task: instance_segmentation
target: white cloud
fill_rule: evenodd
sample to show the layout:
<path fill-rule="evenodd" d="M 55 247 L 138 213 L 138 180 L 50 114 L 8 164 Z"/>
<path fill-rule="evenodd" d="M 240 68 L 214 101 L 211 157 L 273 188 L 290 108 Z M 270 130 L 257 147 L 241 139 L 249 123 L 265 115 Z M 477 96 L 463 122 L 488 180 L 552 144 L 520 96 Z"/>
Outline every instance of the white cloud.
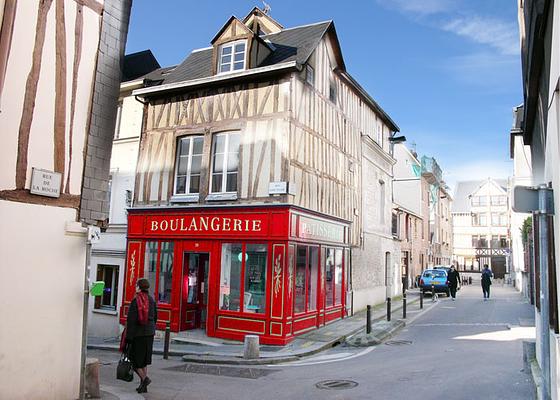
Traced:
<path fill-rule="evenodd" d="M 519 39 L 517 26 L 513 23 L 507 23 L 501 20 L 493 18 L 486 18 L 477 16 L 471 17 L 460 17 L 443 24 L 441 28 L 446 31 L 454 33 L 477 43 L 488 45 L 505 55 L 517 55 L 519 52 Z"/>

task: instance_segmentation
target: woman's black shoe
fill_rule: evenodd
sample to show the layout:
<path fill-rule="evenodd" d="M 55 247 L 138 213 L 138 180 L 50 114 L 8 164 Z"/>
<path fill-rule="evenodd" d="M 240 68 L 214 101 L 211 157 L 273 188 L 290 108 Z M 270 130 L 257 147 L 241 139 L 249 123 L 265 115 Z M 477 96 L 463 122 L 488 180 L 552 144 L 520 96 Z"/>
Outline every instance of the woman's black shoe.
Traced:
<path fill-rule="evenodd" d="M 148 377 L 146 377 L 141 383 L 139 387 L 135 390 L 139 393 L 147 393 L 147 386 L 151 383 L 151 379 Z"/>

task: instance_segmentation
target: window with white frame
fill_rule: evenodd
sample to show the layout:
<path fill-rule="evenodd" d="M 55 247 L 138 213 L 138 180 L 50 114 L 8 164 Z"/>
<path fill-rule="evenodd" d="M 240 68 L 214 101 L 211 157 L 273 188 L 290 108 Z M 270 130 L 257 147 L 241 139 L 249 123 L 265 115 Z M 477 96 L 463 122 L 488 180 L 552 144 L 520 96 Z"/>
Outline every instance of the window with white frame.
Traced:
<path fill-rule="evenodd" d="M 246 70 L 246 41 L 244 40 L 239 41 L 231 42 L 223 45 L 219 47 L 218 68 L 218 73 L 224 73 Z"/>
<path fill-rule="evenodd" d="M 314 69 L 311 65 L 307 64 L 306 67 L 306 82 L 311 85 L 313 86 L 314 84 L 315 79 L 314 76 Z"/>
<path fill-rule="evenodd" d="M 176 195 L 195 194 L 199 194 L 201 168 L 203 148 L 203 136 L 185 136 L 178 139 L 175 175 L 175 188 L 174 192 Z"/>
<path fill-rule="evenodd" d="M 118 294 L 118 277 L 119 265 L 98 265 L 97 268 L 97 276 L 96 274 L 97 281 L 105 281 L 105 287 L 102 296 L 95 297 L 94 309 L 116 310 Z"/>
<path fill-rule="evenodd" d="M 212 161 L 211 188 L 211 193 L 216 193 L 237 192 L 237 184 L 238 172 L 239 156 L 240 134 L 236 132 L 228 132 L 224 133 L 215 134 L 213 138 L 212 149 Z"/>

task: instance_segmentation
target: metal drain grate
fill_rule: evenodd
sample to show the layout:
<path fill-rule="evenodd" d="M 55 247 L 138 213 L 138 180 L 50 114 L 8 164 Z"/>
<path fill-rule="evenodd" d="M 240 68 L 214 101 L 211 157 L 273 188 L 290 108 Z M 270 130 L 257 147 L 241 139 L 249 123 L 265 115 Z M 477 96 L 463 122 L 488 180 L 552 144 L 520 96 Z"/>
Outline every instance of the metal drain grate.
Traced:
<path fill-rule="evenodd" d="M 318 389 L 332 390 L 343 390 L 353 388 L 359 385 L 357 382 L 348 380 L 327 380 L 319 382 L 315 385 Z"/>
<path fill-rule="evenodd" d="M 404 340 L 394 340 L 392 341 L 387 341 L 385 344 L 389 346 L 394 346 L 411 345 L 412 343 L 412 341 Z"/>

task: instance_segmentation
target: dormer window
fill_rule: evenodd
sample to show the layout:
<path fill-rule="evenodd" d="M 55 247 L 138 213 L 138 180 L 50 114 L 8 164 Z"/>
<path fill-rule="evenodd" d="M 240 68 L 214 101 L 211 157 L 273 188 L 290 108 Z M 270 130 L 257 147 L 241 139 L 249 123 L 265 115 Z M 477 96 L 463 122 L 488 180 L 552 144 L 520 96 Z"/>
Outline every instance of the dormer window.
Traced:
<path fill-rule="evenodd" d="M 219 73 L 227 73 L 246 69 L 246 41 L 244 40 L 232 42 L 222 45 L 219 50 L 218 69 Z"/>

